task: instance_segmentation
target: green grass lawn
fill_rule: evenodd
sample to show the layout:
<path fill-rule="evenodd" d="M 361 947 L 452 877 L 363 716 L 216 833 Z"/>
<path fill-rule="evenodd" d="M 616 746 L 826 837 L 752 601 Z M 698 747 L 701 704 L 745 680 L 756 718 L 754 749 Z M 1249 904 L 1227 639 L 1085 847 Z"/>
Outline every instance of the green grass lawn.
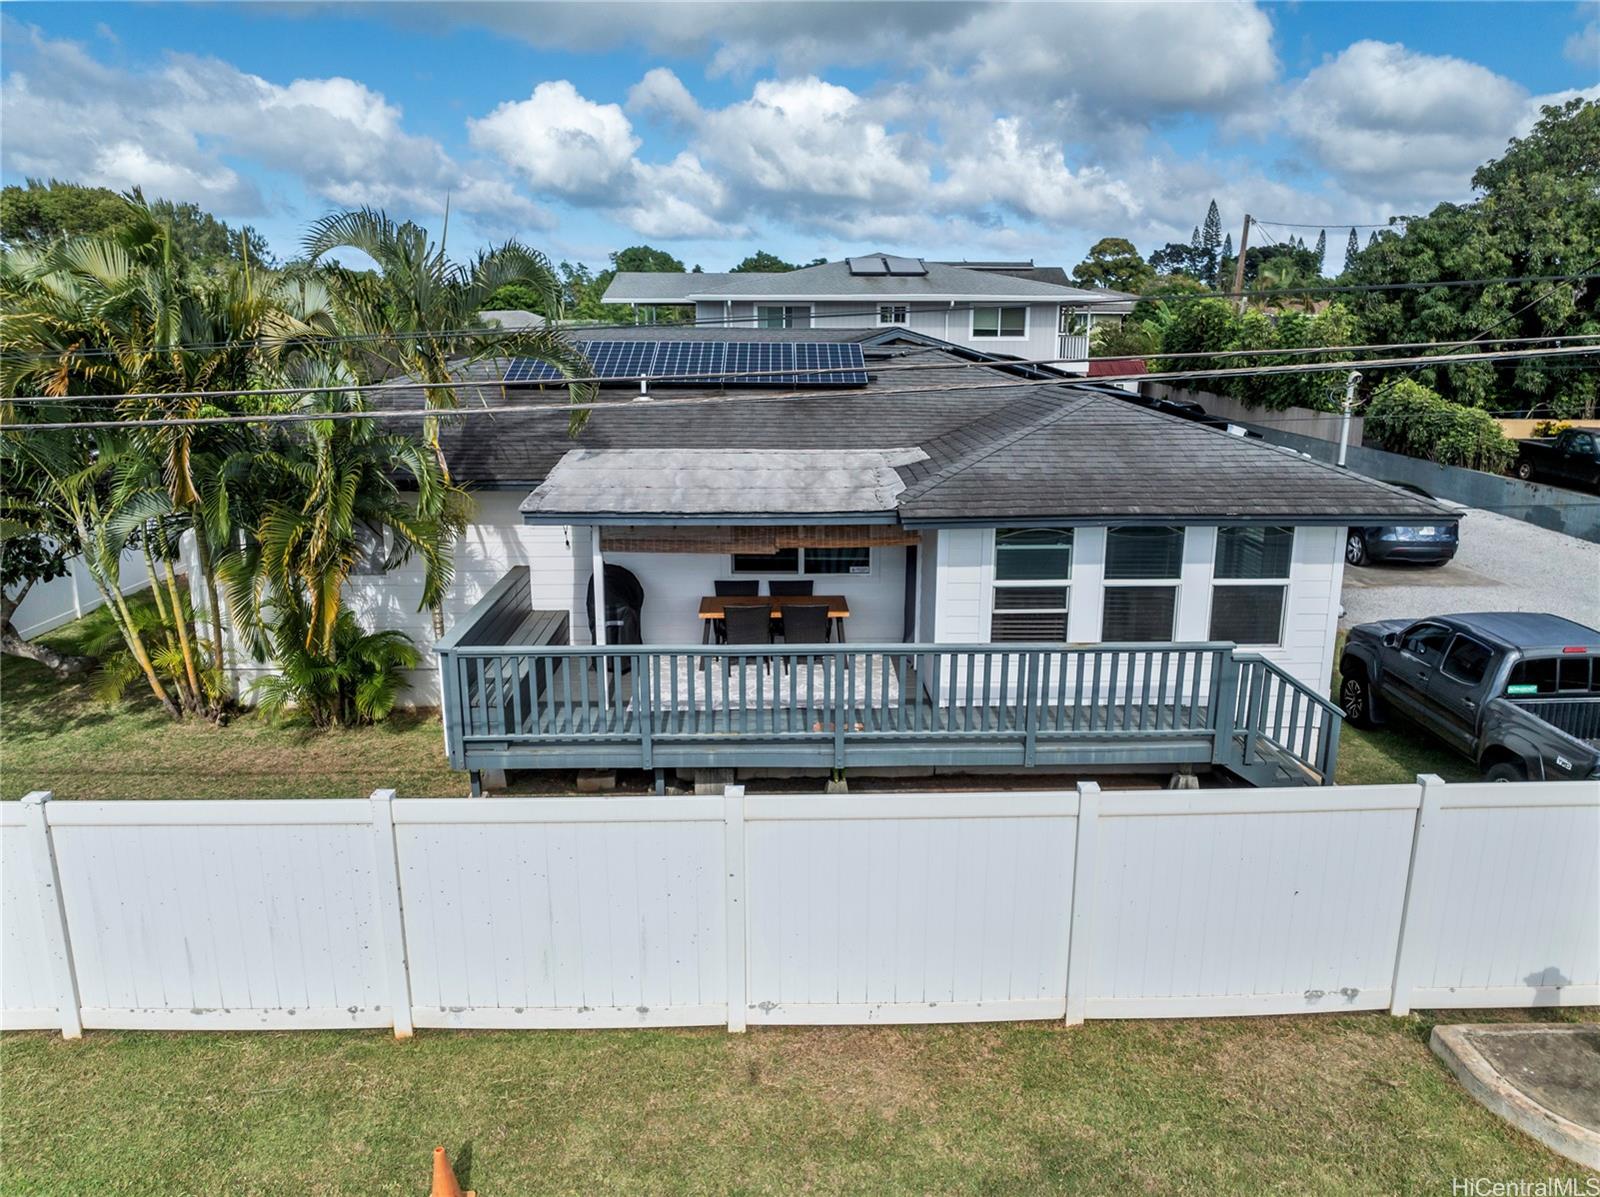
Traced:
<path fill-rule="evenodd" d="M 380 787 L 393 787 L 405 796 L 461 796 L 467 793 L 466 775 L 447 768 L 437 712 L 399 712 L 383 724 L 358 730 L 319 732 L 291 720 L 275 724 L 250 712 L 219 728 L 199 720 L 176 724 L 162 714 L 148 695 L 132 690 L 124 701 L 108 705 L 93 698 L 90 680 L 62 682 L 34 662 L 0 656 L 0 798 L 13 799 L 32 789 L 51 789 L 58 798 L 156 798 L 363 797 Z M 1451 781 L 1477 778 L 1473 765 L 1404 725 L 1364 733 L 1347 725 L 1342 733 L 1337 780 L 1344 785 L 1410 781 L 1420 772 L 1435 772 Z M 85 621 L 78 621 L 44 638 L 67 653 L 81 651 Z"/>
<path fill-rule="evenodd" d="M 176 723 L 162 713 L 149 694 L 130 688 L 124 701 L 108 704 L 95 698 L 91 680 L 62 681 L 34 662 L 0 656 L 0 797 L 12 800 L 33 789 L 51 789 L 58 798 L 156 798 L 365 797 L 378 787 L 391 787 L 412 796 L 458 796 L 467 794 L 466 775 L 448 769 L 437 712 L 400 712 L 381 724 L 357 730 L 320 732 L 292 720 L 276 724 L 249 712 L 220 727 L 199 719 Z M 88 617 L 43 638 L 65 652 L 80 652 Z"/>
<path fill-rule="evenodd" d="M 1171 1022 L 769 1029 L 735 1037 L 718 1030 L 457 1033 L 424 1031 L 407 1044 L 371 1032 L 184 1034 L 93 1032 L 76 1044 L 42 1032 L 0 1035 L 0 1190 L 7 1194 L 423 1194 L 432 1146 L 445 1144 L 483 1197 L 546 1192 L 1147 1192 L 1448 1193 L 1451 1177 L 1525 1178 L 1575 1171 L 1471 1102 L 1426 1049 L 1427 1020 L 1364 1015 Z M 0 676 L 5 798 L 48 787 L 64 798 L 358 796 L 388 785 L 410 794 L 462 794 L 465 780 L 445 767 L 436 716 L 407 715 L 367 730 L 323 734 L 246 715 L 225 727 L 170 723 L 144 698 L 108 706 L 92 701 L 87 682 L 59 683 L 40 667 L 7 658 Z M 1466 777 L 1470 768 L 1395 731 L 1344 736 L 1340 781 L 1405 781 L 1421 770 Z M 71 650 L 82 628 L 67 628 L 52 639 Z"/>
<path fill-rule="evenodd" d="M 1376 729 L 1362 730 L 1345 723 L 1341 731 L 1336 778 L 1338 784 L 1376 784 L 1413 781 L 1418 774 L 1435 773 L 1448 782 L 1478 780 L 1482 776 L 1472 762 L 1448 749 L 1424 732 L 1401 721 L 1397 721 Z M 1332 685 L 1333 696 L 1338 696 L 1341 679 L 1338 664 L 1345 637 L 1342 631 L 1337 638 Z"/>
<path fill-rule="evenodd" d="M 1373 1015 L 1168 1022 L 770 1029 L 735 1037 L 719 1030 L 427 1033 L 401 1044 L 380 1033 L 182 1034 L 94 1032 L 75 1044 L 38 1032 L 0 1037 L 5 1137 L 0 1189 L 9 1194 L 423 1194 L 433 1145 L 465 1160 L 462 1178 L 485 1197 L 554 1192 L 854 1192 L 1449 1193 L 1451 1177 L 1530 1178 L 1581 1172 L 1476 1106 L 1426 1048 L 1427 1020 Z"/>

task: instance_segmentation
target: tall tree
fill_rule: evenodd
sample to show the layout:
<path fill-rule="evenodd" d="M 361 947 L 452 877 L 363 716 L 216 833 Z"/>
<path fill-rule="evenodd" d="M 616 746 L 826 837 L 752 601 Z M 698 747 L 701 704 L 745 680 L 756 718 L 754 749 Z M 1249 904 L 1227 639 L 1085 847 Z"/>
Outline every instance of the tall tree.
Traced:
<path fill-rule="evenodd" d="M 1222 241 L 1222 231 L 1220 213 L 1216 200 L 1211 199 L 1200 233 L 1200 250 L 1205 256 L 1207 274 L 1205 280 L 1214 287 L 1218 281 L 1217 277 Z"/>
<path fill-rule="evenodd" d="M 1156 271 L 1141 258 L 1132 242 L 1122 238 L 1108 237 L 1099 240 L 1091 248 L 1083 261 L 1073 268 L 1072 276 L 1080 286 L 1106 288 L 1138 294 L 1155 281 Z"/>
<path fill-rule="evenodd" d="M 1373 343 L 1482 337 L 1549 337 L 1600 333 L 1600 138 L 1600 101 L 1575 100 L 1546 108 L 1531 131 L 1473 174 L 1476 199 L 1466 204 L 1440 204 L 1425 216 L 1405 217 L 1403 227 L 1387 230 L 1353 259 L 1348 279 L 1355 284 L 1380 284 L 1549 275 L 1582 275 L 1572 281 L 1363 292 L 1353 302 L 1365 337 Z M 1446 399 L 1506 413 L 1591 417 L 1600 407 L 1595 372 L 1548 360 L 1530 359 L 1516 362 L 1467 364 L 1420 371 L 1419 378 Z"/>
<path fill-rule="evenodd" d="M 556 326 L 517 330 L 484 329 L 477 315 L 501 286 L 518 283 L 544 299 L 538 311 L 559 311 L 561 284 L 545 255 L 513 241 L 480 253 L 462 265 L 448 258 L 443 241 L 432 243 L 426 230 L 413 222 L 396 222 L 380 210 L 365 208 L 327 216 L 313 223 L 302 244 L 309 261 L 322 265 L 342 331 L 365 338 L 361 354 L 352 360 L 365 382 L 403 374 L 425 385 L 426 406 L 446 410 L 456 408 L 459 361 L 513 355 L 546 361 L 572 378 L 587 374 L 588 364 L 573 341 Z M 356 249 L 376 262 L 377 272 L 351 269 L 333 262 L 328 256 L 340 248 Z M 428 419 L 424 434 L 448 474 L 438 439 L 438 420 Z M 586 398 L 592 388 L 576 387 L 573 398 Z"/>
<path fill-rule="evenodd" d="M 305 647 L 324 657 L 333 650 L 335 631 L 343 605 L 343 586 L 358 562 L 377 545 L 387 571 L 415 558 L 424 566 L 420 608 L 437 608 L 453 577 L 453 547 L 470 511 L 469 496 L 449 482 L 436 456 L 423 444 L 381 428 L 375 420 L 315 419 L 277 437 L 270 448 L 259 454 L 256 483 L 269 495 L 253 533 L 257 558 L 232 572 L 233 591 L 259 627 L 271 627 L 277 620 L 264 612 L 280 600 L 291 613 L 304 611 Z M 332 416 L 362 410 L 360 399 L 332 390 L 304 401 L 303 409 Z M 351 375 L 341 369 L 323 369 L 310 385 L 346 383 Z"/>
<path fill-rule="evenodd" d="M 665 251 L 644 245 L 623 248 L 608 255 L 613 271 L 642 272 L 683 272 L 685 267 L 683 262 Z"/>
<path fill-rule="evenodd" d="M 138 209 L 144 208 L 165 226 L 180 255 L 186 260 L 212 269 L 227 262 L 249 261 L 258 266 L 272 266 L 274 261 L 265 238 L 249 225 L 236 229 L 195 205 L 156 198 L 147 204 L 137 187 L 127 197 L 102 187 L 91 187 L 55 180 L 28 179 L 24 185 L 13 185 L 0 189 L 0 239 L 13 246 L 41 243 L 70 237 L 112 235 L 126 228 Z"/>
<path fill-rule="evenodd" d="M 1317 260 L 1317 272 L 1319 276 L 1326 276 L 1326 263 L 1327 237 L 1326 230 L 1320 230 L 1314 249 Z"/>
<path fill-rule="evenodd" d="M 1351 227 L 1346 246 L 1344 268 L 1345 272 L 1351 269 L 1360 250 L 1360 244 L 1356 229 Z"/>
<path fill-rule="evenodd" d="M 778 273 L 794 271 L 809 266 L 825 264 L 826 258 L 817 258 L 805 263 L 791 263 L 765 250 L 759 250 L 743 258 L 739 263 L 730 268 L 730 273 Z"/>

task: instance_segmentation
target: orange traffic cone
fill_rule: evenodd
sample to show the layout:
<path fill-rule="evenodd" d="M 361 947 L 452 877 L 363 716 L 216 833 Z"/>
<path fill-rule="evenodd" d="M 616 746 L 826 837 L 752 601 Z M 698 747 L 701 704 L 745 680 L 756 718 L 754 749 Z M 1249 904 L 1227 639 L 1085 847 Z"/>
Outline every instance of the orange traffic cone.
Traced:
<path fill-rule="evenodd" d="M 430 1197 L 475 1197 L 474 1191 L 463 1192 L 448 1161 L 445 1150 L 442 1146 L 436 1146 L 433 1155 L 433 1167 Z"/>

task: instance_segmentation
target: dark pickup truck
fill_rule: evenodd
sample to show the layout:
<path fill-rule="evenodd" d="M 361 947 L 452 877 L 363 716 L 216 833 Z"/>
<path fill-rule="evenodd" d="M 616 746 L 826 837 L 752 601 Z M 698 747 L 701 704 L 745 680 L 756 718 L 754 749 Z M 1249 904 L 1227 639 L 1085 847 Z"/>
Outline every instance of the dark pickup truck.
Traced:
<path fill-rule="evenodd" d="M 1524 480 L 1547 482 L 1558 486 L 1600 490 L 1600 432 L 1579 428 L 1567 428 L 1554 438 L 1523 439 L 1518 441 L 1518 459 L 1514 468 L 1517 477 Z"/>
<path fill-rule="evenodd" d="M 1351 630 L 1342 655 L 1339 705 L 1353 726 L 1370 727 L 1396 714 L 1422 727 L 1474 761 L 1491 781 L 1600 779 L 1600 631 L 1551 614 L 1486 613 L 1440 616 L 1417 621 L 1390 620 L 1359 625 Z"/>

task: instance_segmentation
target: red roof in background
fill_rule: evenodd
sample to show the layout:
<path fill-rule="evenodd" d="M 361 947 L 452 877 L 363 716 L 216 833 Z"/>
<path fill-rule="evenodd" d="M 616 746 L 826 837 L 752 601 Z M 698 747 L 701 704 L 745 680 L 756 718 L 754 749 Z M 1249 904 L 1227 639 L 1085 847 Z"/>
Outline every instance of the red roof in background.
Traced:
<path fill-rule="evenodd" d="M 1148 372 L 1145 359 L 1141 358 L 1101 358 L 1090 360 L 1088 364 L 1088 376 L 1092 377 L 1124 374 L 1143 374 Z"/>

